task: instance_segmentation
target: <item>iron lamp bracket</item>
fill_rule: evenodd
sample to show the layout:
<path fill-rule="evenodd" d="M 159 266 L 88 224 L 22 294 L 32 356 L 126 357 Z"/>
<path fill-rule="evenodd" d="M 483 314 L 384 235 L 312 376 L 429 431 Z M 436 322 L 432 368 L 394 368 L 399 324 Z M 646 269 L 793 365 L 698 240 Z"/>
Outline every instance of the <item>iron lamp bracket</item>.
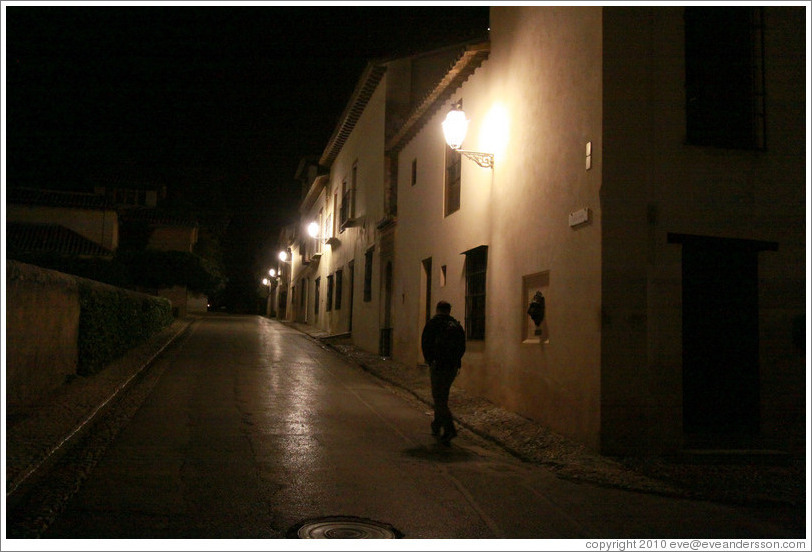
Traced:
<path fill-rule="evenodd" d="M 458 149 L 456 151 L 464 155 L 475 162 L 481 167 L 486 168 L 494 168 L 494 154 Z"/>

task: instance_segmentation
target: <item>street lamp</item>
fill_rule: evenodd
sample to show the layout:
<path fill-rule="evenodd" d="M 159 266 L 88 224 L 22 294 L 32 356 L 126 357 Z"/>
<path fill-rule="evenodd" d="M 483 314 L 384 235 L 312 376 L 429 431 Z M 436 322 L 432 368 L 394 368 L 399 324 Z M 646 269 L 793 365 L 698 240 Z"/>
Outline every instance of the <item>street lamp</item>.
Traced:
<path fill-rule="evenodd" d="M 446 141 L 449 147 L 471 159 L 483 168 L 493 168 L 494 164 L 494 154 L 460 149 L 461 146 L 467 132 L 469 122 L 464 111 L 462 109 L 462 102 L 460 99 L 452 108 L 447 115 L 442 125 L 443 130 Z"/>
<path fill-rule="evenodd" d="M 271 278 L 275 278 L 276 276 L 276 270 L 272 268 L 270 269 L 269 270 L 269 275 Z"/>
<path fill-rule="evenodd" d="M 290 262 L 288 252 L 283 250 L 279 252 L 278 257 L 280 261 L 285 263 Z"/>
<path fill-rule="evenodd" d="M 272 304 L 272 290 L 274 282 L 272 279 L 264 278 L 263 277 L 262 284 L 267 287 L 266 304 L 266 311 L 265 315 L 271 318 L 272 312 L 271 306 Z M 273 272 L 273 269 L 270 271 Z"/>
<path fill-rule="evenodd" d="M 307 225 L 306 229 L 307 233 L 312 239 L 334 246 L 338 243 L 335 237 L 329 236 L 327 231 L 322 232 L 321 222 L 313 221 Z M 314 254 L 319 255 L 321 254 L 321 245 L 318 245 L 318 251 Z"/>

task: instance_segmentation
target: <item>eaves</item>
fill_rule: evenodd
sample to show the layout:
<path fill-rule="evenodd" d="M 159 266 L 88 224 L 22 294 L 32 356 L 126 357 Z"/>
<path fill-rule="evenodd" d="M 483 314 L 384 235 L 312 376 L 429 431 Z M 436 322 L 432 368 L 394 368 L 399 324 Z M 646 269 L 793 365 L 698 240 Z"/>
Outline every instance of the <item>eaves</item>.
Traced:
<path fill-rule="evenodd" d="M 407 117 L 404 123 L 386 142 L 385 149 L 387 153 L 397 153 L 418 133 L 439 108 L 481 65 L 488 58 L 490 51 L 490 42 L 482 42 L 466 46 L 457 61 L 453 63 L 445 75 L 416 106 Z"/>
<path fill-rule="evenodd" d="M 339 119 L 336 127 L 319 161 L 320 165 L 329 168 L 341 150 L 353 130 L 386 71 L 386 67 L 378 62 L 370 62 L 365 69 L 344 111 Z"/>
<path fill-rule="evenodd" d="M 307 194 L 301 204 L 299 210 L 300 214 L 305 214 L 312 206 L 319 195 L 326 185 L 329 180 L 329 175 L 320 175 L 315 178 Z"/>

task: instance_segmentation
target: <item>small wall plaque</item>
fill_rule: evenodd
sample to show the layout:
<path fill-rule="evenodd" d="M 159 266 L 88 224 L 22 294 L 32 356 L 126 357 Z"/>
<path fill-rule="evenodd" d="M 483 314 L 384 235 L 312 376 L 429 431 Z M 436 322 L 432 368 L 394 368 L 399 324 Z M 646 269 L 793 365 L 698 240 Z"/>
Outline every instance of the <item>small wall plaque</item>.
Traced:
<path fill-rule="evenodd" d="M 587 223 L 590 219 L 590 211 L 587 207 L 576 211 L 569 214 L 569 226 L 572 227 Z"/>

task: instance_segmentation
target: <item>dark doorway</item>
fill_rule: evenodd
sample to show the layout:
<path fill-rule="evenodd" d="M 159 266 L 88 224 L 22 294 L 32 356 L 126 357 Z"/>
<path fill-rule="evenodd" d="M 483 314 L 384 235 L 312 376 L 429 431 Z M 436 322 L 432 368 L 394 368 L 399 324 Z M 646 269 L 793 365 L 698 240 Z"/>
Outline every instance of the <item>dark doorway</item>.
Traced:
<path fill-rule="evenodd" d="M 760 419 L 758 300 L 758 250 L 769 248 L 757 242 L 670 234 L 669 241 L 682 243 L 683 377 L 683 426 L 686 437 L 718 446 L 737 444 L 737 439 L 758 434 Z"/>
<path fill-rule="evenodd" d="M 379 355 L 383 357 L 391 357 L 392 351 L 392 331 L 391 320 L 393 292 L 393 269 L 391 261 L 386 261 L 384 276 L 384 315 L 383 326 L 380 330 L 379 349 Z"/>
<path fill-rule="evenodd" d="M 393 294 L 393 269 L 391 261 L 387 261 L 385 269 L 384 286 L 385 294 L 384 317 L 384 326 L 387 328 L 391 328 L 391 318 Z"/>
<path fill-rule="evenodd" d="M 422 260 L 424 284 L 424 292 L 423 296 L 424 306 L 424 323 L 428 323 L 433 315 L 432 300 L 432 257 Z"/>
<path fill-rule="evenodd" d="M 352 333 L 353 325 L 354 295 L 354 261 L 351 261 L 348 266 L 349 275 L 349 312 L 348 331 Z"/>
<path fill-rule="evenodd" d="M 278 320 L 287 320 L 287 291 L 280 291 L 279 295 L 278 314 Z"/>

